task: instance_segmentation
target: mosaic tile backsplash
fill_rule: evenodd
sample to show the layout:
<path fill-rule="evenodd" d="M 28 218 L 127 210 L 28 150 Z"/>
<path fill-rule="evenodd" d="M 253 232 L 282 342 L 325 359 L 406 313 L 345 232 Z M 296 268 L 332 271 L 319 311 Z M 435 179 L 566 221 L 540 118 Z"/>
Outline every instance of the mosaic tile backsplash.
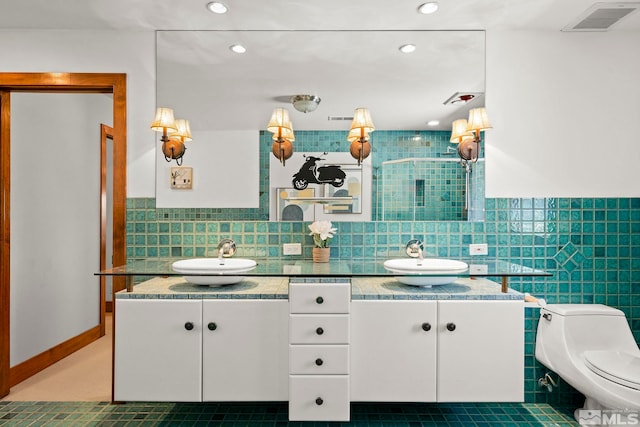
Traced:
<path fill-rule="evenodd" d="M 331 257 L 350 258 L 384 258 L 401 254 L 405 244 L 411 237 L 425 241 L 427 256 L 458 258 L 469 256 L 468 243 L 488 243 L 490 256 L 549 271 L 554 275 L 548 278 L 513 278 L 510 282 L 511 288 L 544 298 L 550 303 L 602 303 L 619 308 L 626 313 L 636 339 L 640 341 L 640 198 L 541 198 L 537 199 L 486 199 L 484 222 L 427 222 L 421 221 L 349 222 L 337 223 L 338 233 L 331 243 Z M 307 223 L 227 220 L 219 221 L 207 220 L 198 216 L 198 209 L 191 209 L 193 217 L 174 220 L 167 219 L 155 209 L 155 199 L 151 198 L 128 199 L 127 226 L 128 257 L 190 257 L 211 255 L 222 238 L 232 238 L 238 243 L 238 256 L 253 257 L 281 257 L 282 243 L 303 242 L 303 258 L 311 258 L 312 240 L 308 234 Z M 534 351 L 538 309 L 526 309 L 525 328 L 525 393 L 527 402 L 546 403 L 562 403 L 578 399 L 569 386 L 563 385 L 551 394 L 538 386 L 537 380 L 548 371 L 534 359 Z"/>

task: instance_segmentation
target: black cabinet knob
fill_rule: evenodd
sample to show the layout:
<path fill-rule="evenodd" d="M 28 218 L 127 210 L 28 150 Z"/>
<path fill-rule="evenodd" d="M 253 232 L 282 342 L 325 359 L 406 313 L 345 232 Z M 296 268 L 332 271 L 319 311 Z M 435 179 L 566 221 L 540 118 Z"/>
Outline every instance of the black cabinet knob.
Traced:
<path fill-rule="evenodd" d="M 191 322 L 186 322 L 184 326 L 186 330 L 190 331 L 191 330 L 194 328 L 194 324 Z"/>
<path fill-rule="evenodd" d="M 320 406 L 321 405 L 323 404 L 323 399 L 319 397 L 315 400 L 316 405 Z"/>
<path fill-rule="evenodd" d="M 213 331 L 217 329 L 217 324 L 214 322 L 209 322 L 207 326 L 210 331 Z"/>
<path fill-rule="evenodd" d="M 446 327 L 448 331 L 454 331 L 456 329 L 456 325 L 453 323 L 447 323 Z"/>
<path fill-rule="evenodd" d="M 430 323 L 426 322 L 422 324 L 422 330 L 425 331 L 430 331 L 431 327 Z"/>
<path fill-rule="evenodd" d="M 318 367 L 319 366 L 323 365 L 323 360 L 321 358 L 317 358 L 315 361 L 315 363 Z"/>
<path fill-rule="evenodd" d="M 322 296 L 318 296 L 316 299 L 316 303 L 318 304 L 322 304 L 324 301 L 324 300 Z"/>
<path fill-rule="evenodd" d="M 323 328 L 319 327 L 316 330 L 316 334 L 318 335 L 322 335 L 324 332 Z"/>

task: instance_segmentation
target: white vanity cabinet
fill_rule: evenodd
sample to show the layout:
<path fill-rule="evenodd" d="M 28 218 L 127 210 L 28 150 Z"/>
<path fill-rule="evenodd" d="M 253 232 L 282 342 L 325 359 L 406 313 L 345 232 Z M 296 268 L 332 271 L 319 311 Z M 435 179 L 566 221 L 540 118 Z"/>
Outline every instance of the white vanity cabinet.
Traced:
<path fill-rule="evenodd" d="M 287 300 L 281 299 L 247 300 L 243 299 L 116 299 L 116 318 L 114 385 L 114 401 L 286 401 L 288 397 L 288 366 L 287 362 L 288 340 L 287 327 L 289 313 Z"/>
<path fill-rule="evenodd" d="M 288 397 L 288 365 L 287 361 L 288 339 L 287 327 L 288 319 L 288 304 L 286 300 L 250 300 L 235 299 L 231 300 L 203 300 L 203 378 L 202 385 L 203 401 L 286 401 Z"/>
<path fill-rule="evenodd" d="M 289 421 L 348 421 L 350 417 L 349 368 L 350 318 L 349 311 L 351 291 L 350 283 L 294 283 L 289 284 L 289 303 L 290 307 L 289 330 Z"/>
<path fill-rule="evenodd" d="M 438 302 L 438 361 L 437 402 L 523 402 L 524 396 L 524 305 L 522 300 L 484 301 L 472 300 L 463 301 L 443 300 Z"/>
<path fill-rule="evenodd" d="M 359 401 L 431 402 L 436 400 L 436 369 L 437 301 L 353 300 L 351 308 L 352 313 L 351 378 L 351 401 Z"/>
<path fill-rule="evenodd" d="M 202 355 L 202 303 L 198 300 L 125 299 L 117 299 L 115 316 L 114 375 L 114 401 L 201 401 Z"/>
<path fill-rule="evenodd" d="M 475 402 L 492 401 L 522 401 L 524 397 L 523 377 L 524 369 L 523 302 L 515 300 L 378 300 L 354 300 L 351 305 L 351 401 Z"/>

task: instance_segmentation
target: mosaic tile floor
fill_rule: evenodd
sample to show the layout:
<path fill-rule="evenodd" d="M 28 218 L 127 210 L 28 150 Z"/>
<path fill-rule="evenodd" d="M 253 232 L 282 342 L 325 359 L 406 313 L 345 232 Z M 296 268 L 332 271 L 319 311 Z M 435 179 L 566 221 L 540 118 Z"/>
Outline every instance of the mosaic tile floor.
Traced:
<path fill-rule="evenodd" d="M 18 402 L 0 401 L 0 426 L 177 426 L 278 426 L 293 425 L 309 427 L 334 425 L 373 426 L 407 426 L 411 427 L 430 426 L 470 427 L 519 426 L 525 427 L 542 426 L 578 426 L 571 415 L 571 410 L 558 410 L 546 404 L 397 404 L 393 403 L 375 404 L 352 404 L 351 423 L 287 422 L 288 407 L 286 403 L 133 403 L 115 405 L 105 402 Z"/>

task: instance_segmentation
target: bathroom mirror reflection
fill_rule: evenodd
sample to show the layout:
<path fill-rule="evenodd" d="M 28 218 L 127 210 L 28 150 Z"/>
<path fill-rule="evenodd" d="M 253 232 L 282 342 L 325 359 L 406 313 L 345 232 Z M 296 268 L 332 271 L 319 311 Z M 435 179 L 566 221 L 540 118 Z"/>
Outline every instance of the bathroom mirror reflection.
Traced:
<path fill-rule="evenodd" d="M 233 156 L 233 146 L 215 138 L 216 132 L 253 130 L 259 137 L 260 162 L 246 167 L 259 169 L 260 183 L 260 206 L 245 212 L 243 220 L 269 219 L 269 165 L 271 153 L 271 134 L 264 130 L 273 110 L 280 107 L 289 109 L 295 133 L 294 151 L 300 157 L 306 152 L 349 152 L 349 143 L 346 139 L 354 109 L 363 106 L 370 110 L 376 129 L 371 136 L 372 154 L 367 160 L 372 168 L 371 220 L 482 220 L 484 206 L 484 163 L 482 159 L 470 168 L 463 168 L 449 140 L 451 121 L 467 117 L 469 109 L 484 106 L 485 34 L 481 31 L 158 31 L 157 36 L 157 105 L 172 107 L 177 117 L 189 119 L 193 138 L 183 160 L 189 167 L 190 156 L 205 157 Z M 293 95 L 319 96 L 320 101 L 315 111 L 304 113 L 296 110 L 289 100 Z M 444 103 L 462 94 L 473 94 L 471 102 Z M 401 53 L 399 46 L 415 44 L 415 51 L 409 54 Z M 240 43 L 247 48 L 245 53 L 237 54 L 229 48 Z M 242 189 L 242 172 L 238 171 L 234 185 Z M 435 119 L 439 124 L 429 125 Z"/>

